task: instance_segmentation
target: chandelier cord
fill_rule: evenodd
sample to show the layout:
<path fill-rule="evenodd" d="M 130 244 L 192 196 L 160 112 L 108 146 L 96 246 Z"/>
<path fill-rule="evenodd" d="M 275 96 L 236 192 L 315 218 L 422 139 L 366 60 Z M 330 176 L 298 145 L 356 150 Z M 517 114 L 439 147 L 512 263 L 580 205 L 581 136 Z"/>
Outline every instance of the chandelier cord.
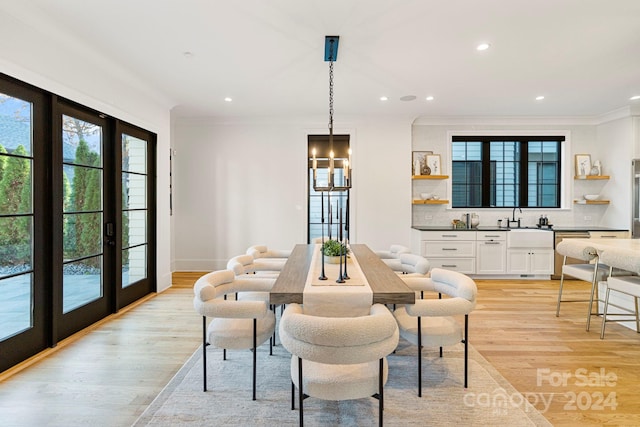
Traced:
<path fill-rule="evenodd" d="M 333 55 L 333 42 L 331 42 L 331 46 L 329 56 L 330 56 L 329 75 L 329 122 L 330 136 L 333 132 L 333 114 L 334 112 L 333 101 L 334 71 L 333 70 L 334 66 Z"/>

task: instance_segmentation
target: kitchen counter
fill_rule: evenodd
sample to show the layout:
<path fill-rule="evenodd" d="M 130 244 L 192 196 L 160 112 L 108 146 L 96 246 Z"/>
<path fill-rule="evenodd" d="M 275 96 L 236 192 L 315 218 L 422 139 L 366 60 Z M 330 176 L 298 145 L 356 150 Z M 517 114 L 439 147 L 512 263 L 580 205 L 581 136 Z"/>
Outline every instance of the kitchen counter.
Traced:
<path fill-rule="evenodd" d="M 412 226 L 413 229 L 421 231 L 446 231 L 450 230 L 461 231 L 508 231 L 512 229 L 518 229 L 516 228 L 503 228 L 495 226 L 479 226 L 475 228 L 469 228 L 456 229 L 450 225 L 448 226 Z M 598 226 L 554 226 L 549 231 L 562 232 L 577 232 L 600 231 L 620 231 L 625 232 L 629 231 L 628 228 L 621 228 Z M 528 226 L 520 228 L 538 228 L 535 226 Z M 542 230 L 549 230 L 546 228 L 542 228 Z"/>
<path fill-rule="evenodd" d="M 457 229 L 452 226 L 413 226 L 412 228 L 419 231 L 507 231 L 518 228 L 506 228 L 495 226 L 479 226 L 475 228 L 463 228 Z M 528 227 L 521 227 L 521 229 L 529 228 L 532 229 L 538 229 L 534 226 L 530 226 Z M 546 227 L 541 230 L 548 230 Z"/>

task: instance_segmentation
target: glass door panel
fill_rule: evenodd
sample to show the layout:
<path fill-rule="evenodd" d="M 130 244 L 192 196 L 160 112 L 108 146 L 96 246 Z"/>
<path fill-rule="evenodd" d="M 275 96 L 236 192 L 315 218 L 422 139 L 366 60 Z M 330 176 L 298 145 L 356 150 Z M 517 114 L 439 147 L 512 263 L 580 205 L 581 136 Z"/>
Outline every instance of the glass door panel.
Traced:
<path fill-rule="evenodd" d="M 104 296 L 103 285 L 103 243 L 102 239 L 103 219 L 103 164 L 102 160 L 103 140 L 102 127 L 68 115 L 62 115 L 63 125 L 62 145 L 63 159 L 63 270 L 63 313 L 66 313 Z"/>
<path fill-rule="evenodd" d="M 33 159 L 32 154 L 33 129 L 32 122 L 32 103 L 0 92 L 0 342 L 33 327 L 33 250 L 32 237 L 33 233 L 32 182 Z"/>
<path fill-rule="evenodd" d="M 146 282 L 148 274 L 147 270 L 148 260 L 148 203 L 148 157 L 149 143 L 144 139 L 122 132 L 122 139 L 122 224 L 122 287 L 126 288 L 137 283 Z"/>

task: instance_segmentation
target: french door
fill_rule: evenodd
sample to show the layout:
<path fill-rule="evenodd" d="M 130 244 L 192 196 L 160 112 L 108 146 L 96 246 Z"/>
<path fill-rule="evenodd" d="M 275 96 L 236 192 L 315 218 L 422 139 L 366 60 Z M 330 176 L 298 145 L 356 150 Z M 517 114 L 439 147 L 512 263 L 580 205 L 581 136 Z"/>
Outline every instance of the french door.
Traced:
<path fill-rule="evenodd" d="M 0 372 L 47 347 L 49 343 L 50 333 L 47 322 L 50 317 L 49 301 L 51 288 L 46 285 L 49 281 L 50 259 L 42 255 L 50 252 L 50 237 L 41 231 L 47 229 L 47 208 L 50 198 L 46 188 L 47 176 L 50 171 L 48 162 L 50 134 L 45 124 L 50 113 L 45 93 L 32 89 L 12 80 L 0 79 Z"/>
<path fill-rule="evenodd" d="M 0 75 L 0 372 L 84 328 L 155 290 L 155 134 Z"/>

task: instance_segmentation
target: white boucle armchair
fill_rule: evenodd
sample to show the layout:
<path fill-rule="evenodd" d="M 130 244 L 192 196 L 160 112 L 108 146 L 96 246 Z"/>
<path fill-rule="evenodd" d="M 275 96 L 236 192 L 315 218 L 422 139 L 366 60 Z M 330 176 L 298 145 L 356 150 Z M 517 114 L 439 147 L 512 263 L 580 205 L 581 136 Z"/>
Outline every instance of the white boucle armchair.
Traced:
<path fill-rule="evenodd" d="M 253 353 L 253 400 L 256 400 L 256 361 L 257 347 L 270 339 L 270 354 L 272 354 L 272 337 L 275 330 L 275 315 L 269 308 L 268 303 L 260 297 L 254 299 L 250 298 L 257 291 L 259 296 L 263 289 L 260 281 L 237 278 L 232 270 L 221 270 L 205 274 L 197 280 L 194 286 L 194 308 L 203 318 L 203 377 L 204 391 L 207 391 L 207 345 L 223 349 L 223 359 L 226 359 L 226 349 L 251 349 Z M 246 295 L 241 300 L 226 298 L 228 294 Z M 207 317 L 212 317 L 211 321 L 207 327 Z"/>
<path fill-rule="evenodd" d="M 376 255 L 386 264 L 393 270 L 396 271 L 403 272 L 400 260 L 400 255 L 406 253 L 411 253 L 410 249 L 402 245 L 392 244 L 388 251 L 381 250 L 379 251 L 375 251 Z"/>
<path fill-rule="evenodd" d="M 444 269 L 434 268 L 431 272 L 430 280 L 413 281 L 420 286 L 420 291 L 431 291 L 448 296 L 447 298 L 429 299 L 417 299 L 415 303 L 398 307 L 394 312 L 400 331 L 400 336 L 416 346 L 418 350 L 418 396 L 422 396 L 422 347 L 439 347 L 442 358 L 442 347 L 456 344 L 460 342 L 464 343 L 465 360 L 464 387 L 467 388 L 468 368 L 468 315 L 475 308 L 476 302 L 477 288 L 475 282 L 464 274 Z M 464 315 L 464 335 L 460 325 L 454 316 Z"/>
<path fill-rule="evenodd" d="M 226 268 L 235 272 L 238 277 L 245 274 L 261 278 L 271 278 L 275 280 L 278 277 L 281 267 L 274 265 L 270 267 L 262 263 L 262 264 L 251 255 L 243 254 L 244 255 L 233 256 L 227 263 Z"/>
<path fill-rule="evenodd" d="M 431 269 L 429 261 L 423 256 L 409 253 L 404 253 L 399 255 L 399 258 L 401 266 L 401 272 L 405 275 L 412 275 L 421 277 L 427 275 Z"/>
<path fill-rule="evenodd" d="M 291 253 L 291 250 L 271 250 L 265 245 L 254 245 L 247 249 L 246 254 L 252 256 L 255 271 L 281 271 Z"/>
<path fill-rule="evenodd" d="M 312 316 L 304 313 L 304 307 L 298 304 L 289 304 L 280 321 L 279 331 L 282 344 L 292 355 L 291 364 L 292 390 L 292 409 L 294 409 L 295 386 L 298 388 L 300 425 L 303 425 L 303 399 L 309 396 L 325 400 L 347 400 L 373 396 L 379 399 L 379 425 L 382 425 L 384 404 L 383 395 L 383 387 L 387 380 L 388 368 L 386 357 L 396 348 L 399 338 L 398 328 L 393 316 L 384 305 L 376 304 L 371 307 L 369 315 L 360 317 L 343 317 L 339 318 Z"/>

